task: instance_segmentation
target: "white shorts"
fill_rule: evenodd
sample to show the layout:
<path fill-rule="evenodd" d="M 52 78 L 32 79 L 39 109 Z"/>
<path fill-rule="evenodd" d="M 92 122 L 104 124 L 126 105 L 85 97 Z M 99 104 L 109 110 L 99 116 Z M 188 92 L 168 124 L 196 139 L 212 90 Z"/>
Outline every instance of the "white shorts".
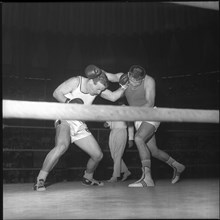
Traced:
<path fill-rule="evenodd" d="M 134 123 L 136 130 L 138 130 L 142 123 L 142 122 L 146 122 L 154 126 L 155 128 L 155 133 L 158 128 L 160 124 L 160 122 L 148 121 L 135 121 Z M 154 108 L 157 108 L 155 105 Z"/>
<path fill-rule="evenodd" d="M 71 143 L 72 143 L 77 140 L 84 138 L 90 135 L 92 135 L 87 126 L 84 122 L 75 120 L 56 120 L 55 122 L 55 126 L 56 128 L 59 124 L 63 123 L 61 124 L 68 124 L 70 127 L 70 131 Z"/>
<path fill-rule="evenodd" d="M 155 133 L 158 128 L 160 124 L 160 122 L 146 121 L 135 121 L 134 123 L 136 130 L 138 130 L 142 123 L 142 122 L 146 122 L 154 126 L 155 128 Z"/>

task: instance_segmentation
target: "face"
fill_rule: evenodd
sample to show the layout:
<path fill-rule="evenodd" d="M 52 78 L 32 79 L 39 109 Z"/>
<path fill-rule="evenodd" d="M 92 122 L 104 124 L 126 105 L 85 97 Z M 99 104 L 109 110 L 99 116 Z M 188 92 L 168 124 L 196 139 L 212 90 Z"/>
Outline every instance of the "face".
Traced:
<path fill-rule="evenodd" d="M 98 84 L 96 84 L 91 81 L 92 83 L 91 84 L 90 91 L 90 95 L 98 95 L 103 91 L 106 89 L 104 85 L 102 83 L 98 82 L 96 83 Z"/>
<path fill-rule="evenodd" d="M 141 85 L 141 84 L 144 79 L 138 80 L 137 80 L 134 78 L 129 74 L 129 85 L 135 88 Z"/>

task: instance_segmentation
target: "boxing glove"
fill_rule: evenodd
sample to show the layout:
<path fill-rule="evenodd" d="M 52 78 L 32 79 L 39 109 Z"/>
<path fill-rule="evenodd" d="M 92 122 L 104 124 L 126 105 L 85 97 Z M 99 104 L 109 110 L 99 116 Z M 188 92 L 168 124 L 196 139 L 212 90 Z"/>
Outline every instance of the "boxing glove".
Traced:
<path fill-rule="evenodd" d="M 84 101 L 82 99 L 78 98 L 73 99 L 71 100 L 67 98 L 68 99 L 64 102 L 67 103 L 80 104 L 84 104 Z"/>
<path fill-rule="evenodd" d="M 125 89 L 128 87 L 129 83 L 129 79 L 128 74 L 122 74 L 119 80 L 119 83 L 122 88 Z"/>
<path fill-rule="evenodd" d="M 108 122 L 106 122 L 103 124 L 105 128 L 111 127 L 110 126 Z"/>
<path fill-rule="evenodd" d="M 84 101 L 82 99 L 78 98 L 72 99 L 71 101 L 68 97 L 65 102 L 65 103 L 76 104 L 84 104 Z M 78 123 L 80 122 L 81 123 L 86 123 L 82 120 L 81 119 Z"/>
<path fill-rule="evenodd" d="M 85 69 L 85 73 L 86 77 L 90 78 L 88 79 L 93 79 L 99 76 L 102 72 L 102 70 L 96 66 L 94 65 L 88 65 Z"/>

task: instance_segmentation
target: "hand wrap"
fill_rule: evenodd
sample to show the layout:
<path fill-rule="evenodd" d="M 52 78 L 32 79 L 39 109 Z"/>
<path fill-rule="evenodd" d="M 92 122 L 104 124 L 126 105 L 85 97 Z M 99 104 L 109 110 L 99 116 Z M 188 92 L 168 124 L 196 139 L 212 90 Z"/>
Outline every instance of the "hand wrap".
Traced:
<path fill-rule="evenodd" d="M 128 74 L 125 74 L 121 75 L 121 76 L 119 80 L 119 83 L 122 88 L 125 89 L 128 87 L 129 83 L 129 79 Z"/>

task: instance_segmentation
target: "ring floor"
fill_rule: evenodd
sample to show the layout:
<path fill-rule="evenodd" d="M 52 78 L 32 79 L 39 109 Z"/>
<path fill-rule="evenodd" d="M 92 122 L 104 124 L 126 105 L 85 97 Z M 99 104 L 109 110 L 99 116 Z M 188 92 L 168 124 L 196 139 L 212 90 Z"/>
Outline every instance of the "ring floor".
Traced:
<path fill-rule="evenodd" d="M 135 180 L 130 180 L 123 182 L 111 183 L 105 182 L 104 187 L 87 187 L 82 185 L 80 181 L 66 182 L 59 182 L 48 186 L 46 191 L 40 192 L 33 191 L 31 183 L 17 184 L 3 184 L 3 219 L 144 219 L 175 219 L 180 218 L 185 219 L 189 218 L 206 219 L 219 219 L 219 179 L 184 179 L 174 185 L 167 179 L 162 179 L 155 182 L 157 186 L 148 188 L 130 188 L 126 186 Z"/>

